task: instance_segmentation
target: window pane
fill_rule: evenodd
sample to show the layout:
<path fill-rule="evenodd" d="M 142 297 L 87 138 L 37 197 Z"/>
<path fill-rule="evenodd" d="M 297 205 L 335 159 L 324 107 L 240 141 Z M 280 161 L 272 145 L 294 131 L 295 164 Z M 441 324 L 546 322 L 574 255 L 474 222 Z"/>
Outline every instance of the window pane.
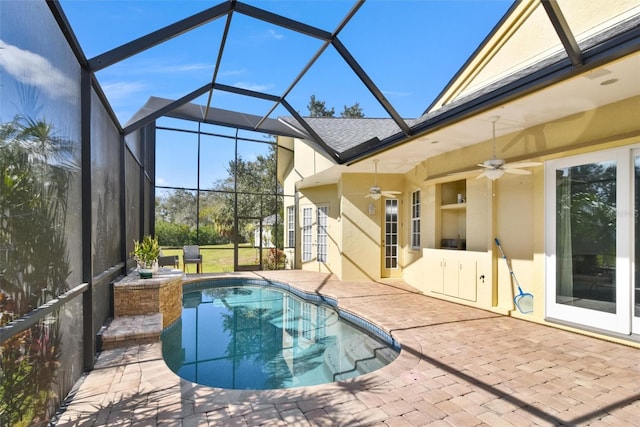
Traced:
<path fill-rule="evenodd" d="M 302 238 L 302 261 L 310 261 L 312 258 L 312 208 L 304 208 L 303 211 Z"/>
<path fill-rule="evenodd" d="M 328 242 L 327 233 L 327 217 L 328 209 L 325 205 L 325 207 L 319 207 L 317 211 L 317 258 L 318 262 L 327 262 L 327 240 Z"/>

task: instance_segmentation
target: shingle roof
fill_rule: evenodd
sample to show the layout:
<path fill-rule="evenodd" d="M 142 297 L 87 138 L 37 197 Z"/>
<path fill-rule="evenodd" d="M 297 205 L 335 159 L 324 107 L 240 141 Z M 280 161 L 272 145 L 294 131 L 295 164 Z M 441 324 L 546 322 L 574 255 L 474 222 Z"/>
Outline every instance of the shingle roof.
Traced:
<path fill-rule="evenodd" d="M 383 118 L 343 118 L 321 117 L 305 117 L 304 119 L 327 145 L 337 153 L 343 153 L 375 138 L 380 139 L 384 139 L 401 131 L 396 123 L 391 119 Z M 299 127 L 299 125 L 293 117 L 284 117 L 280 119 L 294 127 Z"/>

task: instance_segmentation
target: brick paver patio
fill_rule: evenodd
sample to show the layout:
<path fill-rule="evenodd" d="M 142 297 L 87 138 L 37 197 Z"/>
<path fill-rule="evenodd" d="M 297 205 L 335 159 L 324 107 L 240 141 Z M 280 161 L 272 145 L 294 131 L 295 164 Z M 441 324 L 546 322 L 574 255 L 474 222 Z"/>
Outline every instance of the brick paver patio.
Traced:
<path fill-rule="evenodd" d="M 595 425 L 623 427 L 640 425 L 640 349 L 561 330 L 427 297 L 400 282 L 376 283 L 341 282 L 326 274 L 295 271 L 255 273 L 309 291 L 316 291 L 338 299 L 340 306 L 364 317 L 391 333 L 402 344 L 402 353 L 393 363 L 375 372 L 339 383 L 282 390 L 226 390 L 197 385 L 181 379 L 171 372 L 162 359 L 160 342 L 102 351 L 94 370 L 81 381 L 57 422 L 56 426 L 257 426 L 261 425 L 304 426 L 526 426 Z"/>

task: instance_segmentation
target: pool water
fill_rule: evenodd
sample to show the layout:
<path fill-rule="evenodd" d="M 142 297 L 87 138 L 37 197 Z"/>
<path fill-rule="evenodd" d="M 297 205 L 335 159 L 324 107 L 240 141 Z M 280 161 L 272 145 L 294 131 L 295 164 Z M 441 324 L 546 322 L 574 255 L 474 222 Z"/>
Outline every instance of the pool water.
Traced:
<path fill-rule="evenodd" d="M 182 318 L 163 332 L 162 337 L 164 359 L 171 370 L 184 379 L 204 385 L 229 389 L 278 389 L 327 383 L 350 378 L 381 368 L 395 359 L 398 351 L 340 317 L 337 311 L 327 304 L 310 302 L 285 290 L 266 286 L 216 286 L 214 281 L 210 286 L 184 287 Z"/>

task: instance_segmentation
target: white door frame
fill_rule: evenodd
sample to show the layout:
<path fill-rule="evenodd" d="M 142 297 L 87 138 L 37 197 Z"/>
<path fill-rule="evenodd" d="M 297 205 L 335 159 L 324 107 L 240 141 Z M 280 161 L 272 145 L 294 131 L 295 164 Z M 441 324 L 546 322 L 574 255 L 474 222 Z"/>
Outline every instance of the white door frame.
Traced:
<path fill-rule="evenodd" d="M 632 330 L 632 303 L 633 231 L 633 166 L 634 155 L 630 147 L 625 147 L 548 161 L 545 165 L 545 220 L 547 225 L 545 235 L 546 271 L 545 302 L 545 317 L 625 334 L 630 334 Z M 556 170 L 563 168 L 605 161 L 616 161 L 616 273 L 615 278 L 616 312 L 612 313 L 556 303 Z"/>

